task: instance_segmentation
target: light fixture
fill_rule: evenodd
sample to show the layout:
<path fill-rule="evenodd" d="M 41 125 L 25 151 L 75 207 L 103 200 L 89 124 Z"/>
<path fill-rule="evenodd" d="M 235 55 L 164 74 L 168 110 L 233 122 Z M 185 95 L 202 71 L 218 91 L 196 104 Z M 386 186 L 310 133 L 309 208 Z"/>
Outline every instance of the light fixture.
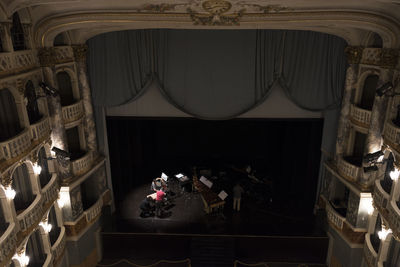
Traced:
<path fill-rule="evenodd" d="M 23 253 L 18 253 L 13 256 L 13 259 L 19 260 L 17 261 L 19 262 L 21 266 L 26 267 L 24 266 L 28 266 L 29 262 L 29 256 L 27 256 L 26 257 L 25 252 L 21 252 Z"/>
<path fill-rule="evenodd" d="M 394 168 L 394 170 L 389 173 L 390 177 L 393 181 L 397 181 L 398 178 L 400 174 L 400 170 L 396 168 Z"/>
<path fill-rule="evenodd" d="M 379 239 L 384 240 L 385 240 L 388 234 L 392 233 L 392 230 L 390 229 L 382 228 L 382 230 L 380 231 L 378 231 L 378 235 Z"/>
<path fill-rule="evenodd" d="M 387 94 L 385 93 L 391 92 L 389 91 L 393 89 L 393 84 L 391 82 L 387 82 L 381 86 L 380 87 L 376 89 L 376 94 L 381 97 L 382 96 Z"/>
<path fill-rule="evenodd" d="M 61 187 L 60 189 L 59 196 L 57 200 L 57 201 L 59 208 L 62 208 L 68 204 L 69 204 L 70 200 L 69 192 L 69 188 L 67 187 Z"/>
<path fill-rule="evenodd" d="M 4 188 L 5 190 L 5 194 L 7 198 L 8 199 L 13 200 L 16 194 L 16 191 L 14 189 L 13 190 L 11 186 L 8 186 Z"/>
<path fill-rule="evenodd" d="M 34 164 L 33 165 L 33 170 L 36 175 L 39 175 L 41 173 L 42 169 L 40 165 L 36 163 Z"/>
<path fill-rule="evenodd" d="M 52 227 L 53 226 L 46 221 L 44 223 L 43 221 L 39 223 L 39 224 L 47 234 L 48 233 L 51 231 Z"/>
<path fill-rule="evenodd" d="M 384 154 L 382 150 L 380 150 L 373 153 L 368 153 L 370 154 L 365 155 L 363 159 L 364 163 L 370 164 L 379 162 L 379 163 L 383 161 L 383 158 Z"/>
<path fill-rule="evenodd" d="M 361 193 L 360 203 L 359 206 L 359 210 L 362 212 L 364 212 L 370 215 L 374 212 L 373 201 L 371 194 L 372 193 Z"/>

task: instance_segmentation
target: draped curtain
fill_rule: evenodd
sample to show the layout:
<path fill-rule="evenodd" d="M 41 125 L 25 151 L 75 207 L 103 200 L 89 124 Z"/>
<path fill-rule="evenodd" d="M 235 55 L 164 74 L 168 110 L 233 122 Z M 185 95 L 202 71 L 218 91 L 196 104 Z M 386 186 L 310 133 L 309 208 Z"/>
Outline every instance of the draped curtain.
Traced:
<path fill-rule="evenodd" d="M 235 117 L 262 103 L 267 97 L 273 85 L 279 83 L 291 100 L 300 107 L 308 110 L 323 111 L 327 114 L 324 128 L 323 149 L 329 153 L 333 152 L 338 112 L 345 78 L 346 62 L 344 55 L 345 41 L 338 37 L 326 34 L 306 31 L 261 30 L 135 30 L 108 33 L 97 36 L 88 41 L 89 49 L 88 69 L 98 126 L 99 140 L 102 136 L 104 119 L 103 107 L 120 105 L 138 98 L 152 81 L 157 82 L 162 93 L 167 100 L 181 110 L 196 117 L 206 119 L 227 119 Z"/>

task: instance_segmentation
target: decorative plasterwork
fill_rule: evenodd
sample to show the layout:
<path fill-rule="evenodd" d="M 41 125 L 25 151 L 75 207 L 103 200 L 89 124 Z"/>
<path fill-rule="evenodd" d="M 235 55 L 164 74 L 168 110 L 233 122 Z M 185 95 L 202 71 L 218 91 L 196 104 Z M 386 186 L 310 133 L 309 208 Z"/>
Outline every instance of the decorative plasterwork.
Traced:
<path fill-rule="evenodd" d="M 86 60 L 87 46 L 88 45 L 75 45 L 73 46 L 72 46 L 74 57 L 77 62 L 81 61 L 85 61 Z"/>
<path fill-rule="evenodd" d="M 363 52 L 362 54 L 363 49 L 362 47 L 348 46 L 350 47 L 346 47 L 345 52 L 347 59 L 349 64 L 358 64 L 360 61 L 362 57 Z"/>

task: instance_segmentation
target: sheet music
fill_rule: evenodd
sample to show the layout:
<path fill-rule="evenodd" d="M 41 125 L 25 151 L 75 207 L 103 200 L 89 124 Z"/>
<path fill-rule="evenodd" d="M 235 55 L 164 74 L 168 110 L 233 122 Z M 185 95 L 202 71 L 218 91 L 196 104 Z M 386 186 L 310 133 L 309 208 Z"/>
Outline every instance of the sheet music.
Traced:
<path fill-rule="evenodd" d="M 162 172 L 161 177 L 164 181 L 167 181 L 168 180 L 168 176 L 164 173 L 163 174 Z"/>
<path fill-rule="evenodd" d="M 228 195 L 223 189 L 218 195 L 218 197 L 222 200 L 224 200 Z"/>
<path fill-rule="evenodd" d="M 175 175 L 175 177 L 180 178 L 184 176 L 182 173 L 178 173 L 180 174 Z"/>
<path fill-rule="evenodd" d="M 203 176 L 201 176 L 200 179 L 200 181 L 208 187 L 211 188 L 213 184 L 212 182 Z"/>

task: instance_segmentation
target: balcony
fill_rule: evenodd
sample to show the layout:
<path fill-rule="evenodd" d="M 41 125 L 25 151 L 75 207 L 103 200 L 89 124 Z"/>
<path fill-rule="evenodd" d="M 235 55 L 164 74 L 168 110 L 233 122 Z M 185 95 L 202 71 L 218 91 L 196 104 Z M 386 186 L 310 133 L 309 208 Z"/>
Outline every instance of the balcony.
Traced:
<path fill-rule="evenodd" d="M 389 225 L 393 232 L 393 235 L 397 237 L 395 238 L 400 238 L 400 210 L 398 205 L 395 201 L 391 201 L 387 207 L 388 211 L 388 221 Z"/>
<path fill-rule="evenodd" d="M 36 123 L 30 126 L 32 140 L 37 141 L 41 140 L 45 137 L 49 135 L 50 131 L 50 124 L 49 119 L 48 117 L 44 117 Z"/>
<path fill-rule="evenodd" d="M 44 202 L 42 197 L 38 196 L 30 206 L 20 214 L 17 216 L 17 220 L 20 226 L 20 231 L 24 232 L 37 225 L 43 216 L 43 214 Z"/>
<path fill-rule="evenodd" d="M 0 237 L 0 265 L 2 265 L 1 263 L 7 264 L 6 263 L 5 261 L 7 261 L 12 257 L 15 252 L 17 245 L 17 236 L 16 225 L 12 222 L 8 227 L 4 234 Z"/>
<path fill-rule="evenodd" d="M 35 50 L 21 50 L 23 51 L 8 52 L 4 52 L 0 53 L 0 75 L 6 75 L 11 73 L 16 72 L 32 69 L 40 65 L 39 64 Z"/>
<path fill-rule="evenodd" d="M 71 105 L 62 107 L 63 120 L 64 124 L 70 123 L 79 120 L 83 115 L 83 107 L 82 102 L 80 99 L 79 101 Z"/>
<path fill-rule="evenodd" d="M 326 210 L 328 221 L 340 230 L 342 230 L 345 219 L 345 217 L 341 216 L 332 206 L 328 200 L 326 203 Z"/>
<path fill-rule="evenodd" d="M 65 251 L 66 241 L 65 227 L 62 227 L 58 238 L 54 244 L 51 248 L 51 252 L 53 256 L 53 266 L 57 266 L 57 264 L 62 257 Z"/>
<path fill-rule="evenodd" d="M 55 174 L 53 174 L 51 179 L 49 183 L 43 188 L 42 193 L 43 201 L 45 204 L 53 202 L 58 198 L 58 182 L 57 175 Z"/>
<path fill-rule="evenodd" d="M 69 46 L 57 46 L 55 47 L 54 48 L 54 52 L 55 56 L 54 57 L 57 64 L 68 62 L 70 62 L 74 60 L 73 49 Z"/>
<path fill-rule="evenodd" d="M 82 157 L 75 160 L 71 161 L 72 168 L 72 172 L 74 176 L 78 176 L 83 174 L 90 170 L 91 167 L 93 162 L 92 155 L 92 153 L 90 152 L 86 152 L 86 154 Z"/>
<path fill-rule="evenodd" d="M 380 180 L 378 179 L 379 180 L 375 180 L 375 185 L 373 193 L 373 201 L 375 205 L 381 212 L 385 210 L 387 207 L 388 202 L 390 198 L 389 194 L 382 188 Z"/>
<path fill-rule="evenodd" d="M 88 223 L 92 223 L 100 214 L 102 210 L 103 204 L 102 197 L 99 197 L 99 198 L 93 206 L 88 209 L 83 213 L 85 213 L 86 219 Z"/>
<path fill-rule="evenodd" d="M 371 111 L 359 107 L 354 104 L 353 103 L 350 107 L 350 113 L 351 121 L 357 125 L 361 126 L 365 128 L 368 128 L 371 120 Z"/>
<path fill-rule="evenodd" d="M 356 183 L 358 180 L 359 175 L 360 177 L 361 171 L 361 167 L 355 165 L 349 162 L 343 158 L 339 158 L 337 162 L 337 165 L 338 173 L 343 177 L 351 182 L 352 182 Z"/>
<path fill-rule="evenodd" d="M 384 139 L 385 143 L 386 143 L 397 150 L 399 153 L 400 151 L 400 127 L 396 126 L 392 121 L 387 121 L 385 125 L 384 131 L 383 136 L 384 134 Z"/>
<path fill-rule="evenodd" d="M 18 157 L 24 153 L 30 148 L 31 144 L 31 134 L 29 129 L 24 129 L 21 133 L 14 137 L 8 140 L 1 142 L 0 143 L 0 159 L 3 159 L 7 160 Z"/>
<path fill-rule="evenodd" d="M 377 258 L 377 254 L 373 247 L 371 242 L 370 239 L 370 235 L 368 232 L 365 237 L 364 250 L 363 248 L 365 261 L 368 263 L 368 266 L 376 266 Z"/>

